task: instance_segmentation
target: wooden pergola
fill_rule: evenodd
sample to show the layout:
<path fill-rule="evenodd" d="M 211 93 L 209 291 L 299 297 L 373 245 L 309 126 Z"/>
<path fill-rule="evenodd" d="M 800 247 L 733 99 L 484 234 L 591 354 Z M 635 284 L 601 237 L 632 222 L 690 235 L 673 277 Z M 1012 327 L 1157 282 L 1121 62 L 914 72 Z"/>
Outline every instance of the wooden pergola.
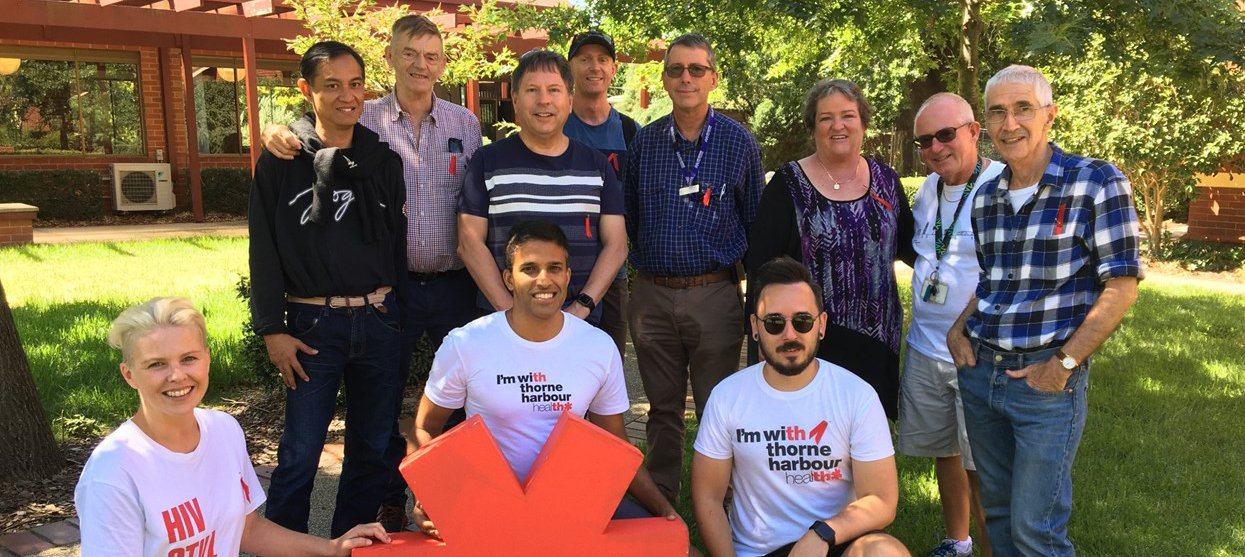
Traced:
<path fill-rule="evenodd" d="M 191 205 L 197 219 L 204 218 L 192 57 L 194 51 L 241 51 L 245 76 L 246 111 L 250 137 L 259 138 L 259 124 L 257 55 L 262 54 L 289 55 L 285 41 L 308 31 L 290 6 L 282 0 L 0 0 L 0 39 L 130 45 L 157 48 L 161 68 L 169 67 L 175 49 L 179 49 L 183 74 L 187 169 L 190 181 Z M 469 23 L 466 16 L 457 12 L 459 5 L 478 3 L 472 0 L 390 0 L 384 4 L 400 2 L 417 14 L 440 7 L 447 13 L 433 18 L 444 30 L 453 31 Z M 164 94 L 162 98 L 169 160 L 177 176 L 176 128 L 172 95 Z M 524 36 L 509 37 L 510 47 L 529 48 L 545 44 L 544 37 Z M 468 107 L 478 114 L 478 83 L 468 83 Z M 161 71 L 161 90 L 167 92 L 175 90 L 169 73 Z M 543 6 L 557 5 L 560 0 L 521 0 Z M 261 150 L 253 147 L 250 151 L 252 169 Z"/>

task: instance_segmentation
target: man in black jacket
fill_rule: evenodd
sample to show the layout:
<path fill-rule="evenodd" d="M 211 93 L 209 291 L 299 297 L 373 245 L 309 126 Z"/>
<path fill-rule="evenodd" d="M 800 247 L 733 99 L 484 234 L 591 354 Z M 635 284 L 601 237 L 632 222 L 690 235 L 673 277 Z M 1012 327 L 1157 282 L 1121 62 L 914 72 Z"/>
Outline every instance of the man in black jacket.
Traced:
<path fill-rule="evenodd" d="M 310 494 L 327 429 L 335 411 L 338 389 L 343 383 L 348 414 L 345 437 L 345 456 L 331 531 L 336 537 L 356 524 L 373 521 L 388 479 L 384 453 L 394 422 L 399 387 L 399 306 L 394 297 L 406 275 L 406 220 L 402 213 L 405 197 L 401 160 L 375 133 L 357 123 L 363 107 L 364 81 L 363 60 L 351 47 L 330 40 L 313 45 L 301 58 L 299 88 L 315 110 L 289 127 L 301 140 L 302 150 L 293 160 L 280 160 L 265 151 L 258 161 L 250 206 L 251 309 L 256 333 L 263 336 L 271 361 L 278 368 L 287 387 L 285 429 L 278 450 L 278 466 L 273 472 L 265 516 L 288 529 L 307 532 Z"/>

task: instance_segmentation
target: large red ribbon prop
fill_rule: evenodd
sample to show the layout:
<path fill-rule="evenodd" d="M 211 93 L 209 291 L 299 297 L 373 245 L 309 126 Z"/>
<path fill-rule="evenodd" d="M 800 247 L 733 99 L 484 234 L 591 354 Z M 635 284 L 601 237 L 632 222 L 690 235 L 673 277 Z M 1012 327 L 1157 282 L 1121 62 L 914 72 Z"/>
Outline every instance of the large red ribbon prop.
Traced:
<path fill-rule="evenodd" d="M 637 449 L 575 415 L 563 413 L 521 487 L 483 420 L 476 415 L 407 457 L 400 466 L 403 476 L 437 528 L 444 542 L 419 533 L 398 533 L 391 544 L 377 544 L 354 550 L 353 557 L 441 556 L 450 557 L 555 557 L 566 556 L 623 557 L 662 557 L 687 556 L 688 534 L 684 523 L 660 518 L 610 520 L 643 458 Z"/>

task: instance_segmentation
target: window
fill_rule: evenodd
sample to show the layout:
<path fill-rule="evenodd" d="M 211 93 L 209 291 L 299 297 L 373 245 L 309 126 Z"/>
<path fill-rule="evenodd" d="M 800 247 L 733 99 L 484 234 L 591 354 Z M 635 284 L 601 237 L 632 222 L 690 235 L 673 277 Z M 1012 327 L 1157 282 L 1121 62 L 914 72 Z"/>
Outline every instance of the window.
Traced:
<path fill-rule="evenodd" d="M 229 58 L 203 57 L 195 56 L 194 85 L 199 151 L 204 154 L 247 154 L 250 149 L 249 127 L 246 112 L 245 73 L 241 60 Z M 257 64 L 259 117 L 261 129 L 271 123 L 289 124 L 309 110 L 296 86 L 299 75 L 296 61 L 259 60 Z"/>
<path fill-rule="evenodd" d="M 138 72 L 138 53 L 85 50 L 7 46 L 0 48 L 0 155 L 64 155 L 69 154 L 140 155 L 145 153 Z"/>

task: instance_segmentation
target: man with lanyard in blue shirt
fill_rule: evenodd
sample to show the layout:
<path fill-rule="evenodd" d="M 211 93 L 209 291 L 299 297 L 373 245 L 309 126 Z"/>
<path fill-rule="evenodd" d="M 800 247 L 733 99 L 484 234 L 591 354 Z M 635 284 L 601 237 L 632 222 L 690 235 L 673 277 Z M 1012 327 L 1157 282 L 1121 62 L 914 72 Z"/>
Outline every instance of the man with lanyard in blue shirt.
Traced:
<path fill-rule="evenodd" d="M 985 124 L 994 145 L 1007 166 L 999 177 L 983 184 L 974 201 L 972 217 L 982 272 L 977 291 L 947 335 L 948 347 L 956 364 L 968 435 L 981 482 L 981 495 L 994 556 L 1018 555 L 1056 557 L 1076 555 L 1067 530 L 1072 504 L 1072 466 L 1086 420 L 1086 394 L 1090 357 L 1114 331 L 1136 299 L 1138 282 L 1142 275 L 1138 244 L 1138 224 L 1128 179 L 1111 163 L 1065 152 L 1046 140 L 1057 112 L 1048 80 L 1035 68 L 1013 64 L 992 77 L 985 86 Z"/>
<path fill-rule="evenodd" d="M 574 82 L 571 113 L 563 129 L 566 136 L 596 149 L 606 156 L 615 172 L 620 175 L 626 164 L 627 152 L 638 130 L 637 122 L 611 107 L 608 98 L 608 90 L 616 72 L 616 51 L 612 38 L 598 29 L 575 36 L 567 53 Z M 625 264 L 599 304 L 603 307 L 599 327 L 610 335 L 624 360 L 627 334 L 626 314 L 630 297 Z"/>
<path fill-rule="evenodd" d="M 631 262 L 637 272 L 628 321 L 650 410 L 646 430 L 648 447 L 647 466 L 656 483 L 672 501 L 678 497 L 682 473 L 685 402 L 689 372 L 697 416 L 701 415 L 711 390 L 720 380 L 738 368 L 744 328 L 737 264 L 744 255 L 749 228 L 754 219 L 764 183 L 758 143 L 742 125 L 710 108 L 707 96 L 717 85 L 716 58 L 710 43 L 698 34 L 686 34 L 670 42 L 664 59 L 663 84 L 673 103 L 673 113 L 649 124 L 637 135 L 625 173 L 626 222 L 632 243 Z"/>
<path fill-rule="evenodd" d="M 396 81 L 392 94 L 366 102 L 360 123 L 379 134 L 402 158 L 407 202 L 404 208 L 408 224 L 407 256 L 410 276 L 398 298 L 403 302 L 401 385 L 406 386 L 412 355 L 421 337 L 426 334 L 435 351 L 449 331 L 466 324 L 482 314 L 476 307 L 478 290 L 457 253 L 457 204 L 467 164 L 482 143 L 479 120 L 468 109 L 436 97 L 434 86 L 447 67 L 440 29 L 423 15 L 408 15 L 393 23 L 390 43 L 385 52 L 386 61 L 394 69 Z M 409 521 L 405 513 L 406 485 L 396 466 L 405 455 L 406 441 L 396 423 L 387 455 L 393 465 L 388 494 L 377 518 L 389 532 L 401 531 Z M 292 158 L 301 146 L 285 126 L 272 125 L 262 133 L 264 148 L 279 158 Z M 450 424 L 461 421 L 463 414 L 460 409 Z"/>
<path fill-rule="evenodd" d="M 970 557 L 975 544 L 988 557 L 990 553 L 979 496 L 979 484 L 965 428 L 956 369 L 946 346 L 946 334 L 977 286 L 980 272 L 971 222 L 973 196 L 982 190 L 979 186 L 1000 174 L 1004 165 L 979 156 L 977 142 L 981 132 L 970 105 L 955 93 L 939 93 L 926 100 L 917 111 L 914 126 L 915 141 L 922 161 L 931 172 L 915 195 L 911 206 L 915 223 L 913 245 L 916 257 L 912 279 L 913 305 L 899 399 L 898 451 L 910 456 L 933 458 L 947 537 L 929 553 L 930 557 Z M 976 540 L 969 536 L 970 513 L 978 519 Z"/>

